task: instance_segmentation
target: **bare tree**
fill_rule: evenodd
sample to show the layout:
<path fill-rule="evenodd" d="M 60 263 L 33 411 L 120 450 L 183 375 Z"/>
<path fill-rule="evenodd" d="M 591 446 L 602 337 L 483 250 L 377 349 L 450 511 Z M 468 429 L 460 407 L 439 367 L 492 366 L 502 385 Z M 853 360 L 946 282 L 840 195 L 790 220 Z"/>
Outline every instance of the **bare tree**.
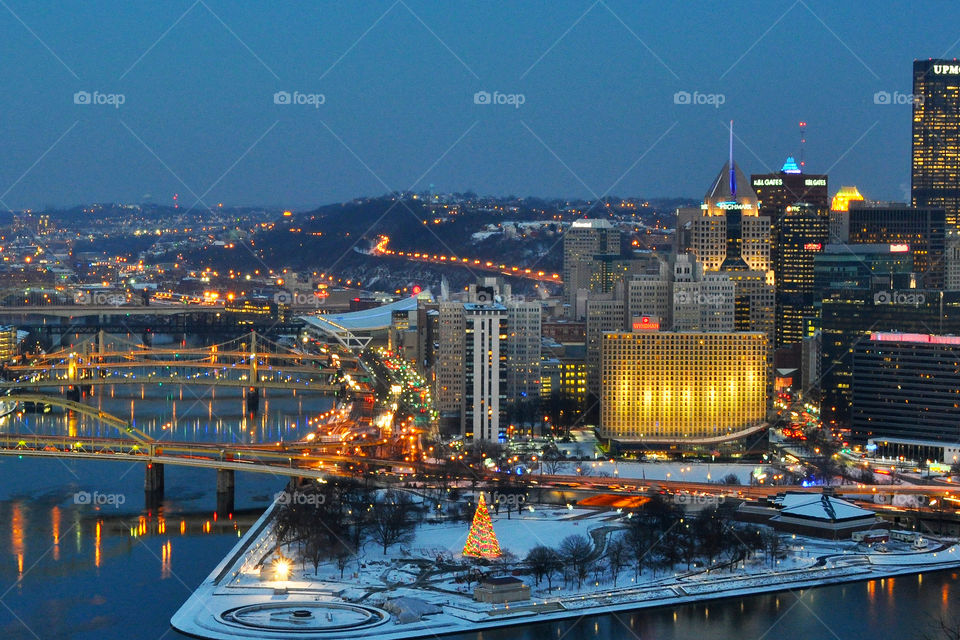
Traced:
<path fill-rule="evenodd" d="M 389 546 L 407 539 L 411 533 L 413 523 L 410 518 L 413 507 L 409 494 L 401 491 L 390 490 L 374 503 L 371 516 L 371 527 L 372 539 L 382 546 L 383 553 L 386 554 Z"/>
<path fill-rule="evenodd" d="M 606 558 L 611 574 L 614 586 L 616 586 L 619 574 L 627 564 L 629 559 L 630 551 L 629 547 L 625 541 L 623 535 L 618 535 L 608 543 L 606 551 Z"/>
<path fill-rule="evenodd" d="M 577 589 L 581 587 L 583 581 L 589 574 L 591 562 L 592 545 L 585 535 L 578 534 L 574 534 L 564 538 L 559 547 L 559 552 L 561 556 L 570 568 L 577 582 Z"/>
<path fill-rule="evenodd" d="M 561 569 L 562 563 L 556 551 L 544 545 L 537 545 L 529 551 L 525 559 L 527 565 L 533 574 L 537 586 L 543 578 L 547 578 L 549 587 L 552 591 L 552 575 Z"/>

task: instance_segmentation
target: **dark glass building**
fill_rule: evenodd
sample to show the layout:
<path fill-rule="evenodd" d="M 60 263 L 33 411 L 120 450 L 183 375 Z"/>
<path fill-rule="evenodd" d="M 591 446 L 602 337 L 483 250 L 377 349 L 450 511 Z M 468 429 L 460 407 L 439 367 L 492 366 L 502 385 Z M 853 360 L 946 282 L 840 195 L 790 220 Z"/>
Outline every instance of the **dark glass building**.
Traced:
<path fill-rule="evenodd" d="M 829 210 L 831 202 L 828 192 L 828 176 L 824 174 L 803 174 L 792 158 L 788 158 L 780 172 L 767 174 L 751 174 L 751 185 L 758 198 L 760 215 L 767 215 L 774 221 L 785 211 L 786 207 L 799 203 L 805 203 L 824 210 Z"/>
<path fill-rule="evenodd" d="M 913 255 L 915 271 L 922 277 L 918 286 L 931 289 L 944 288 L 945 264 L 944 256 L 945 246 L 945 214 L 943 209 L 909 207 L 904 204 L 890 203 L 866 203 L 854 201 L 850 203 L 847 220 L 846 239 L 849 244 L 887 244 Z"/>
<path fill-rule="evenodd" d="M 951 230 L 957 230 L 960 226 L 960 61 L 930 59 L 914 61 L 913 73 L 912 180 L 912 202 L 914 206 L 943 208 L 946 212 L 946 223 Z"/>
<path fill-rule="evenodd" d="M 944 459 L 943 444 L 959 446 L 960 440 L 960 337 L 928 334 L 884 333 L 878 332 L 860 340 L 854 348 L 853 359 L 851 437 L 864 444 L 872 439 L 882 455 L 917 460 L 953 461 Z"/>
<path fill-rule="evenodd" d="M 815 315 L 815 287 L 814 268 L 815 258 L 827 244 L 829 227 L 829 212 L 827 208 L 804 204 L 795 204 L 786 207 L 777 217 L 775 225 L 774 270 L 776 293 L 776 347 L 781 347 L 799 343 L 803 336 L 803 318 Z"/>
<path fill-rule="evenodd" d="M 850 428 L 852 394 L 853 362 L 852 354 L 858 342 L 875 332 L 933 333 L 960 333 L 960 293 L 934 290 L 888 288 L 875 286 L 871 289 L 849 290 L 835 293 L 821 302 L 821 376 L 820 383 L 821 413 L 824 423 L 843 429 Z"/>

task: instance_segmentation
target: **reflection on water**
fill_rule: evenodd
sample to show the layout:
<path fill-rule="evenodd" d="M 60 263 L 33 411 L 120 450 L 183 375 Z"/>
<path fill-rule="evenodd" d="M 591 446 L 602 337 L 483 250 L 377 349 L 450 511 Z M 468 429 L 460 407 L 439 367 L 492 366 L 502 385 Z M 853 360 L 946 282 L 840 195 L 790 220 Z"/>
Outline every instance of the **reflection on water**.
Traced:
<path fill-rule="evenodd" d="M 261 409 L 255 414 L 246 412 L 242 389 L 234 388 L 145 385 L 114 385 L 94 388 L 93 392 L 82 398 L 82 402 L 101 411 L 132 421 L 135 426 L 157 440 L 237 443 L 248 444 L 297 440 L 308 432 L 307 420 L 330 409 L 334 403 L 332 397 L 313 393 L 277 390 L 261 390 Z M 118 430 L 92 417 L 54 407 L 49 413 L 14 413 L 0 420 L 0 431 L 11 433 L 56 435 L 68 435 L 72 437 L 117 437 Z"/>
<path fill-rule="evenodd" d="M 332 397 L 314 392 L 278 389 L 260 389 L 261 402 L 258 413 L 247 413 L 243 395 L 244 389 L 230 386 L 218 387 L 212 378 L 209 385 L 179 385 L 172 381 L 157 381 L 141 384 L 123 384 L 96 386 L 88 389 L 81 401 L 85 404 L 128 421 L 155 439 L 164 440 L 246 444 L 296 440 L 307 432 L 307 419 L 329 410 L 333 404 Z M 10 433 L 61 435 L 73 437 L 115 437 L 118 431 L 92 417 L 54 407 L 49 413 L 12 414 L 0 422 L 0 431 Z M 137 341 L 135 336 L 108 336 L 104 345 L 107 350 L 128 348 L 123 342 Z M 67 336 L 65 344 L 80 349 L 91 336 L 75 335 Z M 198 338 L 192 338 L 182 346 L 197 347 L 207 346 Z M 52 395 L 65 395 L 66 386 L 43 391 Z"/>

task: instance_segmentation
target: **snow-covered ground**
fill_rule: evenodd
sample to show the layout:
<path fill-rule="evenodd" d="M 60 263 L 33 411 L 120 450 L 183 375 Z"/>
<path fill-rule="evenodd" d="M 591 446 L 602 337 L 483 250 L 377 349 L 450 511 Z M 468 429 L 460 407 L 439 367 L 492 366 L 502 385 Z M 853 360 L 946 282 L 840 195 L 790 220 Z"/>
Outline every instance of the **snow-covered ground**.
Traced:
<path fill-rule="evenodd" d="M 735 475 L 739 484 L 749 485 L 752 472 L 759 468 L 771 475 L 773 470 L 763 465 L 736 463 L 679 462 L 643 462 L 625 461 L 613 462 L 602 460 L 557 463 L 557 474 L 576 475 L 583 474 L 592 477 L 617 477 L 656 480 L 666 480 L 711 483 L 720 483 L 729 475 Z"/>
<path fill-rule="evenodd" d="M 261 574 L 261 567 L 270 566 L 276 554 L 270 509 L 201 585 L 171 621 L 175 629 L 205 638 L 284 638 L 283 631 L 245 624 L 297 625 L 297 637 L 336 640 L 372 638 L 397 640 L 553 619 L 789 588 L 796 588 L 960 566 L 960 548 L 932 541 L 928 552 L 915 552 L 894 544 L 887 553 L 879 553 L 850 541 L 830 541 L 783 535 L 783 557 L 771 563 L 761 552 L 732 568 L 708 570 L 680 564 L 655 574 L 648 567 L 638 577 L 630 566 L 622 570 L 615 584 L 610 573 L 592 574 L 581 586 L 557 576 L 536 586 L 529 575 L 520 576 L 531 588 L 533 599 L 504 606 L 475 602 L 472 596 L 476 581 L 462 581 L 474 564 L 460 556 L 471 524 L 447 522 L 421 524 L 409 541 L 391 546 L 386 554 L 372 541 L 341 571 L 334 562 L 323 562 L 316 571 L 309 562 L 295 560 L 296 549 L 284 548 L 283 555 L 294 560 L 288 577 L 280 581 Z M 538 543 L 556 549 L 564 538 L 577 533 L 601 541 L 626 523 L 618 512 L 532 505 L 521 513 L 490 515 L 501 549 L 521 559 Z M 406 597 L 435 612 L 400 623 L 400 617 L 385 610 L 392 599 Z M 484 572 L 510 573 L 509 557 L 505 565 L 480 566 Z M 318 629 L 344 622 L 352 627 Z M 311 635 L 302 625 L 313 625 L 319 631 Z M 715 465 L 728 474 L 728 465 Z"/>

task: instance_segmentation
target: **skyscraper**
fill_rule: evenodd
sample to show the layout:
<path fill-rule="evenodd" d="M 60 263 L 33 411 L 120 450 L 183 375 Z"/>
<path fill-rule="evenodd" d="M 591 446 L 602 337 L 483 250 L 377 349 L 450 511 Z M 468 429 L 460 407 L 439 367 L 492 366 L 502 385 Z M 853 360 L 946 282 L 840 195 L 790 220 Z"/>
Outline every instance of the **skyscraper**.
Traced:
<path fill-rule="evenodd" d="M 769 216 L 774 222 L 789 206 L 799 203 L 805 203 L 824 210 L 829 209 L 830 201 L 828 193 L 828 176 L 824 174 L 803 174 L 793 158 L 789 157 L 779 172 L 767 174 L 751 174 L 751 185 L 758 198 L 760 215 Z"/>
<path fill-rule="evenodd" d="M 960 361 L 957 356 L 960 337 L 940 335 L 874 332 L 857 343 L 853 356 L 851 435 L 858 441 L 879 440 L 883 455 L 903 455 L 912 460 L 932 459 L 949 463 L 955 461 L 944 457 L 945 448 L 956 451 L 960 442 L 960 426 L 958 422 L 957 391 L 960 386 Z"/>
<path fill-rule="evenodd" d="M 647 331 L 642 329 L 631 333 L 607 333 L 602 336 L 602 386 L 601 421 L 598 435 L 623 443 L 661 443 L 690 442 L 696 438 L 735 438 L 762 424 L 766 416 L 768 364 L 766 336 L 760 332 L 738 333 L 696 333 Z"/>
<path fill-rule="evenodd" d="M 774 265 L 776 296 L 776 346 L 781 347 L 799 343 L 803 336 L 803 318 L 814 316 L 814 259 L 827 243 L 829 221 L 827 207 L 804 204 L 792 204 L 778 214 L 775 230 L 776 235 Z"/>
<path fill-rule="evenodd" d="M 492 301 L 464 304 L 465 331 L 464 410 L 462 416 L 462 432 L 465 437 L 472 437 L 474 441 L 497 442 L 502 434 L 501 419 L 506 404 L 507 310 L 502 304 Z"/>
<path fill-rule="evenodd" d="M 678 219 L 679 250 L 692 252 L 703 266 L 704 272 L 718 272 L 727 274 L 736 287 L 736 331 L 763 331 L 771 344 L 774 339 L 774 276 L 771 257 L 771 221 L 768 216 L 760 215 L 758 198 L 733 158 L 733 133 L 731 124 L 728 161 L 722 168 L 704 198 L 699 217 L 687 214 Z"/>
<path fill-rule="evenodd" d="M 912 202 L 914 206 L 945 209 L 947 228 L 953 231 L 960 229 L 960 62 L 953 60 L 928 59 L 914 61 L 913 76 L 912 177 Z"/>
<path fill-rule="evenodd" d="M 509 301 L 505 303 L 507 314 L 507 381 L 506 394 L 509 402 L 516 402 L 526 399 L 533 401 L 538 400 L 540 396 L 541 325 L 542 319 L 542 308 L 539 301 Z"/>
<path fill-rule="evenodd" d="M 908 207 L 904 204 L 851 202 L 848 213 L 846 240 L 849 244 L 889 244 L 901 251 L 912 253 L 914 268 L 921 279 L 917 286 L 930 289 L 943 289 L 945 269 L 945 215 L 942 209 Z"/>
<path fill-rule="evenodd" d="M 599 219 L 580 219 L 573 222 L 565 234 L 563 242 L 563 261 L 564 303 L 573 305 L 578 290 L 590 288 L 591 269 L 588 262 L 598 255 L 620 256 L 620 231 L 607 220 Z"/>

